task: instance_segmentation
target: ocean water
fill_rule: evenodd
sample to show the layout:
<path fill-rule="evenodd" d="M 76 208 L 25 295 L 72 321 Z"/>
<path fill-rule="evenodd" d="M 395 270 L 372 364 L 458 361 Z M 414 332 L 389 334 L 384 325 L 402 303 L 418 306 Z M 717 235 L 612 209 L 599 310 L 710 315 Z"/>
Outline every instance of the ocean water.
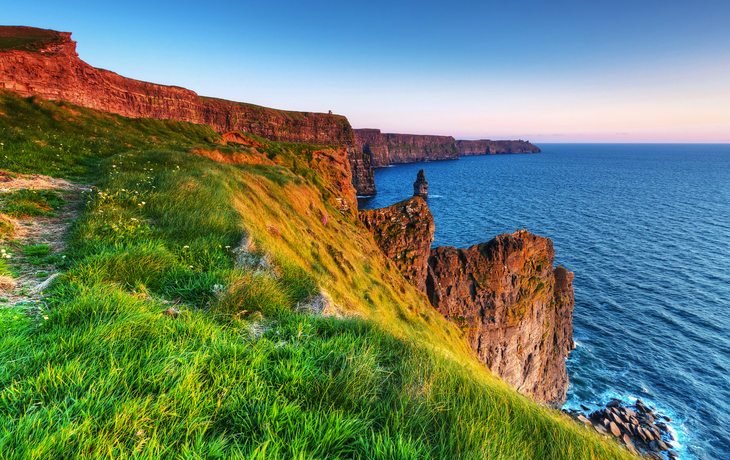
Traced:
<path fill-rule="evenodd" d="M 578 409 L 580 404 L 594 408 L 615 396 L 629 402 L 639 398 L 674 419 L 671 427 L 678 441 L 673 444 L 682 459 L 730 459 L 730 145 L 624 144 L 543 144 L 541 154 L 475 156 L 458 160 L 401 165 L 375 170 L 377 197 L 359 200 L 361 208 L 380 208 L 412 196 L 417 171 L 424 168 L 431 196 L 427 200 L 436 224 L 434 246 L 467 247 L 522 228 L 553 240 L 557 264 L 575 272 L 574 338 L 578 345 L 567 360 L 570 383 L 566 407 Z"/>

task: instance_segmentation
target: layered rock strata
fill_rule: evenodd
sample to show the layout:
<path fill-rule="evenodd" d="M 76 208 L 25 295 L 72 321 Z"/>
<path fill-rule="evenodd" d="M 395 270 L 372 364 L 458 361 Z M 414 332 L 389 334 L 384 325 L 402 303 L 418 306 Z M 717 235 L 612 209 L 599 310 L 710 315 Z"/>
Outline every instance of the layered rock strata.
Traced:
<path fill-rule="evenodd" d="M 572 332 L 572 315 L 574 304 L 572 284 L 573 274 L 562 267 L 553 268 L 554 252 L 551 240 L 522 231 L 501 235 L 490 241 L 464 249 L 440 247 L 434 249 L 429 260 L 431 277 L 427 280 L 428 295 L 434 308 L 462 328 L 467 339 L 479 358 L 498 376 L 513 386 L 521 393 L 539 401 L 559 405 L 564 402 L 568 383 L 565 359 L 573 347 Z"/>
<path fill-rule="evenodd" d="M 518 140 L 458 140 L 457 146 L 460 156 L 499 154 L 530 153 L 540 153 L 541 151 L 538 147 L 526 141 Z"/>
<path fill-rule="evenodd" d="M 145 117 L 160 119 L 173 119 L 209 125 L 219 132 L 227 132 L 237 130 L 254 134 L 270 140 L 277 141 L 346 146 L 353 173 L 353 183 L 359 195 L 373 195 L 375 190 L 370 158 L 356 146 L 354 132 L 345 116 L 319 113 L 283 111 L 254 105 L 213 98 L 202 97 L 192 91 L 178 87 L 160 85 L 126 78 L 109 71 L 95 68 L 80 60 L 76 51 L 76 42 L 72 41 L 69 33 L 25 27 L 0 27 L 0 38 L 11 44 L 18 44 L 10 49 L 0 50 L 0 89 L 13 91 L 25 97 L 37 95 L 50 100 L 64 100 L 81 106 L 134 118 Z"/>
<path fill-rule="evenodd" d="M 386 208 L 359 212 L 361 219 L 373 234 L 379 247 L 420 290 L 426 293 L 434 308 L 459 327 L 478 357 L 491 371 L 525 395 L 538 401 L 561 405 L 565 400 L 568 383 L 565 359 L 572 348 L 573 274 L 562 267 L 553 268 L 554 250 L 550 239 L 530 234 L 525 230 L 499 236 L 489 242 L 462 249 L 447 247 L 430 248 L 434 227 L 431 214 L 422 198 L 413 198 Z"/>
<path fill-rule="evenodd" d="M 378 129 L 354 129 L 356 143 L 371 159 L 372 167 L 381 167 L 393 164 L 420 162 L 432 160 L 446 160 L 459 158 L 459 153 L 454 138 L 450 136 L 441 136 L 383 133 Z"/>
<path fill-rule="evenodd" d="M 394 262 L 405 278 L 409 280 L 421 291 L 425 293 L 429 259 L 433 240 L 433 233 L 435 229 L 433 217 L 425 201 L 419 197 L 414 197 L 385 208 L 360 211 L 360 219 L 373 234 L 376 242 L 386 256 Z"/>
<path fill-rule="evenodd" d="M 357 145 L 365 154 L 369 156 L 373 167 L 384 167 L 393 164 L 457 159 L 463 156 L 514 153 L 539 153 L 540 149 L 527 141 L 499 140 L 456 140 L 450 136 L 439 136 L 383 133 L 378 129 L 355 129 L 354 132 Z"/>

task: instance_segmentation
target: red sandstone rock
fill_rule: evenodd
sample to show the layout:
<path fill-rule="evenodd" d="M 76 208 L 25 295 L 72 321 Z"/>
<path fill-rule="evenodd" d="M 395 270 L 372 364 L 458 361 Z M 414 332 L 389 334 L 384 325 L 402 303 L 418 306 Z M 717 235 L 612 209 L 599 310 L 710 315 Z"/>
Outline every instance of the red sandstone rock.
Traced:
<path fill-rule="evenodd" d="M 410 279 L 418 289 L 425 293 L 428 264 L 433 238 L 433 233 L 435 228 L 432 215 L 425 201 L 419 197 L 414 197 L 385 208 L 360 211 L 360 219 L 373 234 L 376 242 L 387 257 L 394 261 L 406 279 Z"/>
<path fill-rule="evenodd" d="M 424 200 L 416 197 L 382 209 L 360 211 L 360 219 L 372 233 L 378 246 L 420 290 L 427 293 L 433 306 L 448 319 L 460 327 L 480 360 L 486 363 L 493 373 L 512 385 L 521 393 L 538 401 L 559 404 L 564 403 L 568 382 L 565 359 L 572 348 L 573 274 L 562 267 L 553 268 L 554 250 L 549 239 L 533 235 L 524 230 L 499 236 L 491 241 L 465 249 L 440 247 L 430 250 L 434 228 L 433 219 Z"/>
<path fill-rule="evenodd" d="M 441 136 L 383 133 L 376 129 L 356 129 L 354 132 L 357 145 L 367 154 L 371 157 L 372 167 L 378 167 L 387 166 L 391 164 L 419 162 L 434 160 L 459 159 L 459 154 L 454 138 L 450 136 Z"/>
<path fill-rule="evenodd" d="M 540 153 L 541 151 L 538 147 L 526 141 L 502 140 L 493 141 L 493 140 L 460 140 L 456 143 L 461 156 L 496 154 L 525 153 Z"/>
<path fill-rule="evenodd" d="M 560 404 L 564 403 L 568 382 L 564 359 L 572 348 L 573 274 L 561 267 L 553 268 L 554 252 L 551 240 L 522 231 L 501 235 L 489 242 L 462 249 L 439 247 L 432 250 L 429 265 L 431 270 L 427 284 L 428 294 L 434 308 L 462 328 L 469 342 L 479 357 L 491 370 L 522 393 L 538 401 Z"/>
<path fill-rule="evenodd" d="M 353 130 L 345 117 L 331 114 L 276 110 L 255 105 L 199 96 L 195 92 L 179 87 L 160 85 L 126 78 L 112 72 L 92 67 L 78 58 L 75 42 L 70 39 L 71 34 L 27 27 L 0 27 L 0 38 L 23 40 L 25 36 L 29 42 L 10 50 L 0 50 L 0 89 L 13 91 L 25 97 L 37 95 L 50 100 L 64 100 L 81 106 L 134 118 L 145 117 L 160 119 L 172 119 L 210 125 L 219 132 L 240 131 L 251 133 L 270 140 L 278 141 L 345 146 L 354 172 L 353 183 L 359 195 L 371 195 L 376 192 L 368 155 L 364 155 L 356 146 Z"/>

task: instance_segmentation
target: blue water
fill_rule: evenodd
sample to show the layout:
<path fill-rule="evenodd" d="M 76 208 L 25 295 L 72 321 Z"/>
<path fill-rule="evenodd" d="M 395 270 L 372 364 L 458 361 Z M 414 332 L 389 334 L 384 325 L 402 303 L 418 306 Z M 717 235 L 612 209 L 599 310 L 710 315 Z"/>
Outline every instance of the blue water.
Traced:
<path fill-rule="evenodd" d="M 495 235 L 524 228 L 553 240 L 557 263 L 575 272 L 574 338 L 578 345 L 567 361 L 570 383 L 566 408 L 605 403 L 613 396 L 629 401 L 639 398 L 673 418 L 672 426 L 678 441 L 674 443 L 683 459 L 730 459 L 730 145 L 622 144 L 543 144 L 541 154 L 477 156 L 451 161 L 419 163 L 379 169 L 374 172 L 378 196 L 360 201 L 361 208 L 379 208 L 410 197 L 418 169 L 425 169 L 430 196 L 427 200 L 436 224 L 434 245 L 465 247 L 492 239 Z"/>

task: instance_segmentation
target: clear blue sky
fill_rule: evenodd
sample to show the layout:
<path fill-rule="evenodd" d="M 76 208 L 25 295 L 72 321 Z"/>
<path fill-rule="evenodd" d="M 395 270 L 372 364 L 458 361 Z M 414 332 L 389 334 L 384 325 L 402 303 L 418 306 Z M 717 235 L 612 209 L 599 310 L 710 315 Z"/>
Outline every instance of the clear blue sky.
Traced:
<path fill-rule="evenodd" d="M 354 128 L 371 127 L 393 132 L 452 135 L 458 138 L 520 138 L 538 142 L 730 142 L 730 0 L 536 1 L 380 1 L 359 2 L 262 0 L 256 1 L 127 1 L 123 2 L 0 0 L 0 24 L 32 26 L 72 32 L 82 60 L 131 78 L 186 87 L 204 95 L 293 110 L 333 112 L 347 116 Z"/>

